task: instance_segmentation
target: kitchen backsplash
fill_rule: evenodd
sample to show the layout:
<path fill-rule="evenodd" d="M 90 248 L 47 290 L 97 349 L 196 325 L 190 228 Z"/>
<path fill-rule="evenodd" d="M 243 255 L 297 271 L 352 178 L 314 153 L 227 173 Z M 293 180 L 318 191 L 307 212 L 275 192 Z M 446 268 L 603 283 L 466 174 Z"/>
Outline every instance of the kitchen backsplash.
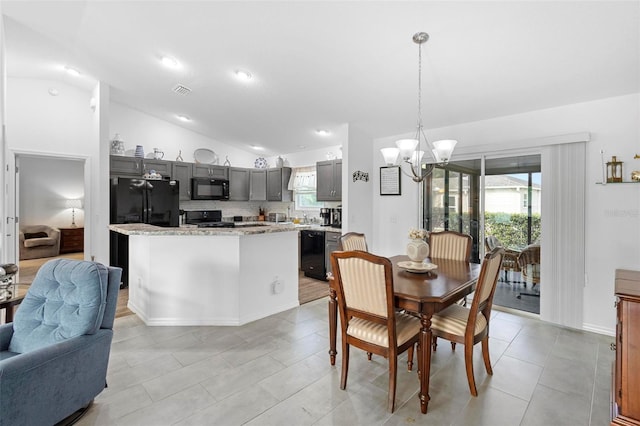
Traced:
<path fill-rule="evenodd" d="M 315 219 L 317 222 L 319 219 L 319 211 L 296 211 L 294 202 L 278 202 L 256 201 L 226 201 L 191 200 L 180 202 L 180 209 L 185 210 L 221 210 L 223 218 L 230 218 L 234 216 L 241 216 L 245 218 L 257 217 L 260 206 L 264 209 L 266 214 L 271 213 L 284 213 L 287 217 L 292 218 L 298 217 L 302 219 L 306 213 L 309 220 Z M 326 207 L 336 207 L 341 203 L 324 203 Z"/>

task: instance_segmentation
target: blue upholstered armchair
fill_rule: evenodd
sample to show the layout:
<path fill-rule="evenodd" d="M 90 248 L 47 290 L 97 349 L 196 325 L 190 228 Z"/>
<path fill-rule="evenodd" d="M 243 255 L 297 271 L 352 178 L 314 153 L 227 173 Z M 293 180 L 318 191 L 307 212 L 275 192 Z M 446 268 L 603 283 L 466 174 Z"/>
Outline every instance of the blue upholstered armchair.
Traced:
<path fill-rule="evenodd" d="M 120 268 L 109 268 L 99 263 L 66 259 L 55 259 L 44 264 L 38 272 L 25 298 L 15 314 L 14 322 L 0 326 L 0 425 L 52 425 L 89 406 L 92 401 L 106 386 L 106 378 L 121 272 Z"/>

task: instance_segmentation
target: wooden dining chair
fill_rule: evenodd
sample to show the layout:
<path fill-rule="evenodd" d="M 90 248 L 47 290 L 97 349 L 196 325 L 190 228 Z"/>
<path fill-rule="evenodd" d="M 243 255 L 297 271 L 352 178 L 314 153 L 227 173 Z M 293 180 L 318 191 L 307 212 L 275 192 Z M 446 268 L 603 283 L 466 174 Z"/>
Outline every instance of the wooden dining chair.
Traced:
<path fill-rule="evenodd" d="M 461 233 L 454 231 L 442 231 L 440 232 L 430 232 L 429 236 L 430 254 L 430 258 L 447 259 L 454 260 L 469 261 L 471 253 L 473 240 L 470 235 Z"/>
<path fill-rule="evenodd" d="M 331 254 L 331 261 L 337 286 L 337 298 L 341 321 L 342 349 L 342 366 L 340 388 L 346 389 L 349 360 L 349 350 L 351 346 L 388 358 L 389 370 L 388 411 L 394 412 L 397 375 L 397 356 L 408 349 L 408 365 L 411 370 L 414 345 L 418 345 L 418 356 L 421 360 L 421 349 L 419 343 L 421 324 L 418 318 L 409 314 L 396 311 L 394 307 L 394 295 L 392 265 L 389 259 L 361 251 L 336 251 Z"/>
<path fill-rule="evenodd" d="M 477 397 L 477 389 L 475 383 L 472 358 L 474 345 L 481 342 L 484 362 L 486 370 L 489 375 L 493 374 L 489 356 L 489 347 L 488 343 L 489 331 L 489 324 L 493 298 L 504 255 L 504 248 L 498 247 L 485 255 L 477 282 L 476 288 L 470 308 L 455 304 L 433 315 L 432 319 L 431 328 L 433 334 L 432 343 L 433 351 L 436 351 L 438 336 L 452 342 L 452 349 L 455 350 L 455 343 L 462 343 L 465 347 L 465 363 L 468 382 L 471 394 Z"/>
<path fill-rule="evenodd" d="M 349 232 L 345 234 L 340 236 L 338 240 L 338 249 L 341 251 L 349 251 L 358 250 L 368 252 L 368 250 L 365 235 L 361 233 L 353 232 Z"/>

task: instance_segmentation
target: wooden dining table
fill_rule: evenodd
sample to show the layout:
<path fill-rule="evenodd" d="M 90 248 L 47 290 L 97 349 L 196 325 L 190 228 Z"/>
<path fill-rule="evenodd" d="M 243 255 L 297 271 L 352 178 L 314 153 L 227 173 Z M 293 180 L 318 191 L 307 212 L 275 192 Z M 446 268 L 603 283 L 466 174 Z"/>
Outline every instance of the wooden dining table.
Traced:
<path fill-rule="evenodd" d="M 431 342 L 432 338 L 431 325 L 432 315 L 444 309 L 474 291 L 480 268 L 479 264 L 443 259 L 426 259 L 426 261 L 435 264 L 437 268 L 427 273 L 416 273 L 407 271 L 398 266 L 398 262 L 409 261 L 409 257 L 401 255 L 388 258 L 392 261 L 395 303 L 396 307 L 419 315 L 422 324 L 420 339 L 422 358 L 418 363 L 420 386 L 420 396 L 421 412 L 426 414 L 429 400 L 429 383 L 431 356 Z M 329 318 L 330 346 L 329 352 L 331 365 L 335 365 L 335 361 L 337 353 L 336 347 L 337 325 L 337 284 L 334 279 L 330 278 Z"/>

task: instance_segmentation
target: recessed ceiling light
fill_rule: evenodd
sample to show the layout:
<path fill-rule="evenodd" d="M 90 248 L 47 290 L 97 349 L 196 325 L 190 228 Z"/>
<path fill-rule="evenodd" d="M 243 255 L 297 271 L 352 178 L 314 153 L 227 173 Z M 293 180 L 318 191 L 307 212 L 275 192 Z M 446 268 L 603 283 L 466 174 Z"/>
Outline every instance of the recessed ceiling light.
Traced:
<path fill-rule="evenodd" d="M 79 71 L 71 67 L 67 66 L 64 67 L 64 68 L 66 72 L 70 75 L 75 77 L 79 77 L 81 75 Z"/>
<path fill-rule="evenodd" d="M 178 68 L 180 67 L 180 63 L 174 58 L 167 56 L 162 56 L 161 61 L 164 66 L 171 68 Z"/>
<path fill-rule="evenodd" d="M 317 129 L 315 133 L 321 136 L 326 136 L 330 135 L 330 132 L 328 130 L 322 129 Z"/>
<path fill-rule="evenodd" d="M 51 96 L 57 96 L 59 95 L 59 91 L 55 88 L 50 88 L 49 87 L 48 92 Z"/>
<path fill-rule="evenodd" d="M 255 150 L 259 151 L 263 151 L 264 149 L 264 148 L 260 146 L 252 145 L 252 148 Z"/>
<path fill-rule="evenodd" d="M 252 78 L 252 74 L 248 71 L 239 69 L 235 71 L 236 78 L 237 78 L 242 81 L 250 81 Z"/>
<path fill-rule="evenodd" d="M 188 122 L 192 121 L 191 118 L 185 115 L 177 115 L 177 118 L 182 121 L 184 122 Z"/>

